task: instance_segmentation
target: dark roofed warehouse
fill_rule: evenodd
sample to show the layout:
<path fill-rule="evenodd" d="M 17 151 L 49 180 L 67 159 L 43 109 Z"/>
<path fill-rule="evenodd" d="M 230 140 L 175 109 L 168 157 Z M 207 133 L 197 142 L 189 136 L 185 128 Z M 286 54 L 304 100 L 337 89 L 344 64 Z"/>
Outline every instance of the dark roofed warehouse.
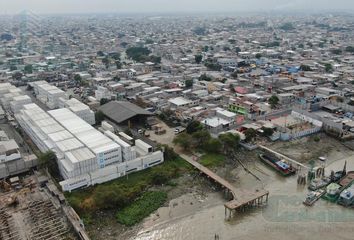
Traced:
<path fill-rule="evenodd" d="M 146 120 L 146 117 L 153 115 L 151 112 L 147 111 L 132 103 L 125 101 L 112 101 L 100 107 L 99 110 L 100 110 L 104 113 L 105 117 L 117 124 L 121 124 L 126 122 L 129 121 L 142 122 Z"/>

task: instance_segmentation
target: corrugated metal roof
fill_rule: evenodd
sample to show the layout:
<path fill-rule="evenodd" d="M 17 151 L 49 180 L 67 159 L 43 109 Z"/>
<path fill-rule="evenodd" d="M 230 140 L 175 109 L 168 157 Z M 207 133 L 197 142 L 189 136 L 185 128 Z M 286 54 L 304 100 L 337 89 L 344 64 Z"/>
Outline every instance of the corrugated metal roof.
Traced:
<path fill-rule="evenodd" d="M 126 101 L 112 101 L 100 107 L 100 110 L 108 117 L 113 120 L 117 123 L 120 123 L 125 121 L 135 116 L 140 115 L 145 115 L 149 116 L 154 114 L 145 110 L 136 105 Z"/>

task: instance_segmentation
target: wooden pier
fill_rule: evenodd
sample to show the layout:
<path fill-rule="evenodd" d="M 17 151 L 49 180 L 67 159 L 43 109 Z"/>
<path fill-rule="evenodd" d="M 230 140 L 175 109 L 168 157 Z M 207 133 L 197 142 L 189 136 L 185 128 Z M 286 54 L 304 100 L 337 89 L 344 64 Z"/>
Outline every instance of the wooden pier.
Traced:
<path fill-rule="evenodd" d="M 234 212 L 239 211 L 237 210 L 244 211 L 251 207 L 256 207 L 261 206 L 266 203 L 267 203 L 269 194 L 268 190 L 257 190 L 253 192 L 236 188 L 226 180 L 222 178 L 206 167 L 195 161 L 191 159 L 187 156 L 186 157 L 182 156 L 188 162 L 201 172 L 211 179 L 215 182 L 221 185 L 225 192 L 226 196 L 230 196 L 232 200 L 224 204 L 225 208 L 225 218 L 230 218 Z"/>

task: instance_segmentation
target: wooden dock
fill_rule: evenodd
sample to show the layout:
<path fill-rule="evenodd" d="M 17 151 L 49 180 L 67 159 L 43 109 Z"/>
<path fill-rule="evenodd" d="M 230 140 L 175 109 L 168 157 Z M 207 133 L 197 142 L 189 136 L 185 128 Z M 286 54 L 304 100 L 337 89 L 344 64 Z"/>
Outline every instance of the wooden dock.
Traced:
<path fill-rule="evenodd" d="M 226 194 L 231 194 L 232 200 L 224 204 L 225 208 L 225 217 L 229 216 L 229 219 L 232 215 L 232 213 L 238 210 L 245 211 L 247 208 L 261 206 L 268 201 L 269 192 L 266 190 L 257 190 L 253 192 L 251 191 L 239 189 L 236 188 L 226 180 L 222 178 L 206 167 L 188 157 L 184 157 L 185 160 L 192 165 L 197 169 L 215 182 L 221 185 L 221 186 L 225 191 Z"/>

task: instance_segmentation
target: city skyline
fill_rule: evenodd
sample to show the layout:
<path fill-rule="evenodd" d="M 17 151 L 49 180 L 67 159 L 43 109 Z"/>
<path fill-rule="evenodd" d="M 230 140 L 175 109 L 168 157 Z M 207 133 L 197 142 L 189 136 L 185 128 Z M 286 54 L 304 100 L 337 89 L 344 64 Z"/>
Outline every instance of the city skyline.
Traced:
<path fill-rule="evenodd" d="M 293 1 L 289 0 L 268 0 L 264 1 L 258 0 L 222 0 L 218 1 L 208 0 L 192 0 L 194 1 L 181 0 L 177 2 L 172 2 L 166 3 L 166 0 L 152 0 L 148 1 L 138 0 L 120 0 L 116 1 L 112 0 L 106 0 L 102 1 L 94 0 L 87 1 L 81 0 L 52 0 L 49 5 L 47 0 L 4 0 L 0 2 L 0 14 L 15 14 L 25 10 L 31 11 L 42 14 L 69 13 L 103 13 L 107 12 L 118 13 L 140 13 L 163 12 L 169 13 L 174 12 L 247 12 L 270 11 L 349 11 L 354 9 L 354 2 L 347 0 L 340 0 L 335 2 L 328 0 L 314 0 L 312 1 L 298 0 Z"/>

